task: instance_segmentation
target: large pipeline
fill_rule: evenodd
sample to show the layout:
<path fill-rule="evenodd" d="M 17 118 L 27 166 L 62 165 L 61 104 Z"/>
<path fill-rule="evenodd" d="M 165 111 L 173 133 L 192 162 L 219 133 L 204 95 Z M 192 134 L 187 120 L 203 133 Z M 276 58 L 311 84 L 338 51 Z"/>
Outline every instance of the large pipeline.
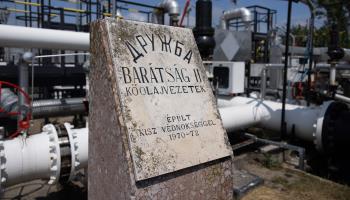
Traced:
<path fill-rule="evenodd" d="M 243 97 L 235 97 L 233 98 L 218 98 L 218 105 L 224 127 L 229 131 L 235 131 L 250 127 L 257 126 L 274 131 L 280 131 L 280 123 L 282 108 L 282 103 Z M 334 102 L 330 101 L 331 102 L 325 102 L 322 106 L 311 108 L 313 107 L 308 107 L 286 104 L 286 113 L 287 133 L 305 141 L 313 142 L 318 150 L 323 151 L 323 128 L 324 118 L 330 106 Z"/>
<path fill-rule="evenodd" d="M 6 25 L 0 24 L 0 46 L 5 47 L 31 48 L 55 49 L 70 50 L 81 50 L 85 51 L 89 50 L 89 33 L 76 32 L 70 31 L 66 31 L 47 29 L 36 28 L 22 27 L 18 26 Z"/>
<path fill-rule="evenodd" d="M 71 50 L 75 50 L 88 51 L 90 43 L 89 40 L 89 33 L 55 30 L 51 29 L 33 28 L 24 27 L 0 24 L 0 46 L 4 47 L 37 48 L 54 49 Z M 328 58 L 327 52 L 328 48 L 322 47 L 314 49 L 314 55 L 323 57 L 321 60 L 327 60 Z M 297 55 L 305 55 L 306 48 L 302 47 L 293 47 L 293 52 Z M 350 49 L 343 49 L 345 54 L 344 58 L 342 60 L 346 61 L 350 61 Z M 276 47 L 282 52 L 284 51 L 285 47 L 284 45 L 277 45 Z"/>
<path fill-rule="evenodd" d="M 20 136 L 14 139 L 0 141 L 0 188 L 2 188 L 37 179 L 42 179 L 47 180 L 49 184 L 53 184 L 59 181 L 69 181 L 76 175 L 77 171 L 87 167 L 88 153 L 88 132 L 87 128 L 79 129 L 73 129 L 70 124 L 66 123 L 64 129 L 60 130 L 51 124 L 43 126 L 43 131 L 44 132 L 26 137 Z"/>
<path fill-rule="evenodd" d="M 60 181 L 72 180 L 78 170 L 87 167 L 88 153 L 88 132 L 87 128 L 79 129 L 73 129 L 67 122 L 62 130 L 52 125 L 45 125 L 42 133 L 30 136 L 26 138 L 20 137 L 10 140 L 0 141 L 0 164 L 1 168 L 0 173 L 1 187 L 7 187 L 16 184 L 36 179 L 46 179 L 51 184 Z M 333 102 L 327 102 L 321 106 L 313 108 L 286 104 L 286 121 L 288 125 L 288 132 L 305 141 L 314 142 L 318 150 L 329 150 L 330 146 L 330 142 L 328 136 L 333 136 L 333 144 L 347 145 L 349 140 L 346 128 L 350 114 L 344 105 Z M 219 111 L 223 122 L 224 128 L 228 131 L 235 131 L 250 127 L 259 126 L 271 130 L 278 131 L 281 112 L 281 103 L 251 98 L 241 97 L 236 97 L 232 98 L 218 98 Z M 335 113 L 340 113 L 340 120 L 333 116 Z M 70 165 L 62 165 L 60 163 L 70 161 Z M 330 133 L 334 129 L 338 134 Z M 330 120 L 334 122 L 329 124 Z"/>

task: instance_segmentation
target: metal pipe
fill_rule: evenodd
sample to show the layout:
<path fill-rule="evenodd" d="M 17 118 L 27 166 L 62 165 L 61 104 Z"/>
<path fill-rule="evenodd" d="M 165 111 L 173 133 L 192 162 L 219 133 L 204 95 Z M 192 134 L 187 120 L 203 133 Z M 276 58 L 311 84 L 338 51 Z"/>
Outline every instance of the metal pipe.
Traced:
<path fill-rule="evenodd" d="M 331 66 L 331 64 L 325 63 L 320 63 L 316 65 L 315 68 L 317 70 L 321 70 L 325 69 L 326 70 L 330 70 Z M 350 70 L 350 64 L 341 64 L 337 63 L 335 66 L 336 70 Z"/>
<path fill-rule="evenodd" d="M 313 0 L 300 0 L 300 2 L 306 4 L 309 8 L 311 14 L 310 18 L 309 27 L 308 37 L 309 41 L 308 48 L 309 66 L 308 73 L 307 72 L 308 77 L 307 88 L 307 93 L 306 98 L 307 102 L 307 106 L 310 106 L 310 101 L 311 93 L 310 88 L 311 90 L 311 74 L 313 66 L 314 45 L 314 24 L 316 13 L 316 7 L 312 1 Z"/>
<path fill-rule="evenodd" d="M 165 13 L 168 13 L 170 17 L 170 21 L 169 24 L 172 25 L 177 25 L 178 19 L 178 17 L 180 14 L 178 2 L 175 0 L 164 0 L 158 4 L 158 7 L 163 9 L 164 12 L 159 12 L 159 10 L 158 8 L 154 9 L 153 13 L 152 14 L 152 22 L 154 23 L 161 24 L 163 21 L 163 17 Z"/>
<path fill-rule="evenodd" d="M 335 94 L 334 97 L 336 100 L 342 101 L 348 104 L 350 104 L 350 98 L 340 94 Z"/>
<path fill-rule="evenodd" d="M 281 103 L 264 100 L 262 101 L 258 99 L 242 97 L 236 97 L 232 98 L 220 98 L 218 101 L 219 110 L 223 123 L 223 124 L 227 131 L 235 131 L 254 126 L 259 126 L 259 127 L 274 131 L 279 131 L 280 129 L 279 123 L 282 110 L 281 109 Z M 287 134 L 296 136 L 296 137 L 305 141 L 314 142 L 314 143 L 318 149 L 322 149 L 322 137 L 323 119 L 328 109 L 333 101 L 329 101 L 324 103 L 322 106 L 314 108 L 287 104 L 285 108 L 286 132 Z"/>
<path fill-rule="evenodd" d="M 299 154 L 299 166 L 298 166 L 300 170 L 304 170 L 304 166 L 305 150 L 304 148 L 297 146 L 288 144 L 284 142 L 278 142 L 265 139 L 259 138 L 257 136 L 247 133 L 243 134 L 247 137 L 252 139 L 256 141 L 254 142 L 258 142 L 266 144 L 271 144 L 279 147 L 284 149 L 288 149 L 293 151 L 297 151 Z"/>
<path fill-rule="evenodd" d="M 41 100 L 37 100 L 33 102 L 32 113 L 33 117 L 36 118 L 52 117 L 61 116 L 66 116 L 80 114 L 85 114 L 87 113 L 87 109 L 85 104 L 84 103 L 85 99 L 83 98 L 71 98 L 69 99 L 57 99 Z"/>
<path fill-rule="evenodd" d="M 33 56 L 31 52 L 25 52 L 22 56 L 20 60 L 20 62 L 18 66 L 18 72 L 19 82 L 18 84 L 21 89 L 25 92 L 28 93 L 29 89 L 29 64 L 31 61 Z M 18 124 L 19 126 L 19 122 L 22 121 L 27 111 L 28 105 L 26 105 L 25 98 L 23 95 L 19 95 L 18 98 L 18 102 L 19 108 L 18 112 L 20 113 L 17 118 Z"/>
<path fill-rule="evenodd" d="M 112 17 L 115 18 L 116 16 L 116 8 L 117 4 L 116 6 L 116 0 L 112 0 Z"/>
<path fill-rule="evenodd" d="M 37 48 L 52 49 L 74 50 L 89 51 L 89 33 L 55 30 L 51 29 L 33 28 L 17 26 L 0 24 L 0 46 L 5 47 Z M 314 55 L 324 56 L 327 57 L 327 48 L 319 47 L 321 48 L 314 48 Z M 305 47 L 293 47 L 293 53 L 296 55 L 305 55 Z M 344 58 L 342 60 L 346 61 L 350 61 L 350 49 L 343 49 L 345 54 Z M 278 45 L 282 52 L 285 52 L 285 45 Z"/>
<path fill-rule="evenodd" d="M 263 68 L 261 72 L 261 77 L 260 75 L 261 80 L 261 84 L 260 93 L 261 100 L 263 100 L 265 98 L 266 94 L 266 90 L 267 90 L 266 86 L 267 82 L 267 71 L 272 69 L 277 70 L 275 69 L 280 70 L 283 66 L 283 64 L 266 64 Z"/>
<path fill-rule="evenodd" d="M 49 117 L 66 116 L 80 114 L 87 114 L 87 108 L 84 102 L 87 101 L 83 98 L 69 98 L 67 99 L 57 99 L 39 100 L 33 101 L 32 106 L 32 115 L 34 119 Z M 7 112 L 18 112 L 18 96 L 8 89 L 4 88 L 2 91 L 0 102 L 0 108 L 4 109 Z"/>
<path fill-rule="evenodd" d="M 329 80 L 330 86 L 335 86 L 337 85 L 336 78 L 336 63 L 331 63 L 330 67 Z"/>
<path fill-rule="evenodd" d="M 15 26 L 7 25 L 0 25 L 0 45 L 4 47 L 9 47 L 32 48 L 54 49 L 73 50 L 78 50 L 89 51 L 89 33 L 76 32 L 70 31 L 66 31 L 47 29 L 32 28 L 26 27 Z"/>
<path fill-rule="evenodd" d="M 288 0 L 288 11 L 287 22 L 286 39 L 286 43 L 285 58 L 283 76 L 283 84 L 282 103 L 281 122 L 280 128 L 281 134 L 281 138 L 285 137 L 285 136 L 287 132 L 287 126 L 285 118 L 286 103 L 287 91 L 287 77 L 288 67 L 289 47 L 289 38 L 291 22 L 292 2 L 292 0 Z"/>
<path fill-rule="evenodd" d="M 21 89 L 25 92 L 28 93 L 28 84 L 29 86 L 28 80 L 29 76 L 28 63 L 21 61 L 21 62 L 18 66 L 18 72 L 19 82 L 18 84 Z M 18 112 L 20 113 L 17 117 L 18 127 L 21 120 L 22 121 L 25 115 L 24 112 L 26 112 L 25 105 L 25 98 L 24 96 L 20 94 L 18 97 L 18 105 L 19 109 Z"/>
<path fill-rule="evenodd" d="M 261 100 L 264 100 L 266 95 L 266 88 L 267 74 L 267 70 L 266 66 L 262 69 L 261 74 L 261 89 L 260 94 Z"/>
<path fill-rule="evenodd" d="M 248 9 L 244 7 L 243 8 L 239 8 L 231 10 L 225 11 L 224 12 L 220 19 L 220 24 L 222 29 L 228 30 L 229 28 L 229 21 L 235 19 L 241 18 L 243 22 L 244 22 L 247 29 L 251 28 L 250 27 L 250 23 L 252 20 L 252 15 L 249 9 Z"/>
<path fill-rule="evenodd" d="M 73 178 L 79 169 L 87 168 L 88 152 L 88 128 L 78 129 L 72 129 L 71 125 L 66 123 L 65 127 L 68 134 L 69 141 L 69 145 L 62 147 L 58 144 L 60 143 L 59 135 L 55 127 L 51 124 L 45 125 L 42 133 L 37 134 L 26 137 L 20 136 L 14 139 L 6 140 L 0 140 L 0 162 L 1 166 L 0 175 L 0 188 L 7 187 L 31 180 L 40 179 L 48 180 L 48 184 L 55 184 L 61 177 L 62 173 L 61 169 L 64 165 L 61 165 L 61 160 L 64 156 L 61 152 L 71 154 L 69 180 Z M 64 151 L 69 147 L 70 152 Z"/>

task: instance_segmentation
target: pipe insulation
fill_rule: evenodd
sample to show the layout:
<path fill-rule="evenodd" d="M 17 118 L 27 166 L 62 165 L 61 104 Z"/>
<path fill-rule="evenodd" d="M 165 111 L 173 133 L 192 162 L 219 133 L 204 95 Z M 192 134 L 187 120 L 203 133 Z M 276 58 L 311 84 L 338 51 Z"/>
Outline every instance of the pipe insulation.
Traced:
<path fill-rule="evenodd" d="M 48 180 L 48 184 L 54 184 L 62 178 L 63 171 L 61 165 L 64 160 L 62 146 L 63 131 L 59 131 L 51 124 L 43 126 L 43 131 L 44 132 L 26 137 L 20 136 L 14 139 L 0 141 L 0 165 L 1 167 L 0 172 L 1 188 L 10 186 L 24 182 L 39 179 Z M 69 124 L 65 124 L 69 138 L 69 144 L 72 161 L 68 176 L 70 181 L 79 169 L 85 168 L 87 167 L 88 147 L 88 135 L 87 128 L 79 129 L 73 129 Z"/>
<path fill-rule="evenodd" d="M 220 24 L 222 29 L 228 30 L 229 28 L 229 21 L 235 19 L 241 18 L 242 21 L 245 25 L 248 30 L 250 27 L 250 23 L 252 20 L 252 15 L 249 9 L 248 9 L 244 7 L 243 8 L 239 8 L 231 10 L 225 11 L 224 12 L 221 17 L 220 20 Z"/>
<path fill-rule="evenodd" d="M 6 88 L 2 88 L 1 90 L 0 103 L 0 108 L 4 110 L 6 112 L 17 112 L 18 110 L 18 99 L 17 95 L 10 90 L 11 89 Z"/>
<path fill-rule="evenodd" d="M 162 0 L 158 5 L 158 7 L 163 9 L 163 12 L 158 9 L 154 9 L 152 15 L 152 22 L 157 24 L 161 24 L 164 23 L 164 14 L 167 13 L 169 14 L 170 18 L 170 25 L 176 25 L 173 23 L 177 23 L 178 19 L 178 17 L 180 14 L 180 9 L 177 1 L 175 0 Z"/>
<path fill-rule="evenodd" d="M 280 131 L 280 120 L 282 112 L 282 104 L 278 102 L 242 97 L 235 97 L 233 98 L 218 98 L 219 113 L 220 112 L 224 127 L 229 131 L 235 131 L 254 126 L 258 126 L 264 128 L 274 131 Z M 323 121 L 325 114 L 329 107 L 334 102 L 329 101 L 318 107 L 308 107 L 286 104 L 286 111 L 287 133 L 305 141 L 313 142 L 316 146 L 317 149 L 322 150 L 322 137 Z"/>
<path fill-rule="evenodd" d="M 82 114 L 87 113 L 87 108 L 85 104 L 84 105 L 85 99 L 83 98 L 69 98 L 65 99 L 57 99 L 39 100 L 33 101 L 32 111 L 34 119 L 35 118 L 53 117 L 58 116 L 66 116 L 78 114 Z"/>
<path fill-rule="evenodd" d="M 0 46 L 5 47 L 31 48 L 55 49 L 70 50 L 78 50 L 89 51 L 89 33 L 76 32 L 37 28 L 22 27 L 18 26 L 5 25 L 1 24 L 0 27 Z"/>
<path fill-rule="evenodd" d="M 83 98 L 68 98 L 66 99 L 57 99 L 37 100 L 33 101 L 32 110 L 32 114 L 35 119 L 48 117 L 67 116 L 79 114 L 86 114 L 88 109 L 84 102 L 87 101 Z M 0 100 L 0 108 L 3 108 L 7 112 L 18 112 L 18 96 L 8 89 L 4 88 L 1 95 Z"/>
<path fill-rule="evenodd" d="M 169 14 L 170 16 L 174 15 L 178 16 L 180 12 L 179 6 L 177 1 L 175 0 L 164 0 L 157 6 L 163 8 L 165 12 Z"/>

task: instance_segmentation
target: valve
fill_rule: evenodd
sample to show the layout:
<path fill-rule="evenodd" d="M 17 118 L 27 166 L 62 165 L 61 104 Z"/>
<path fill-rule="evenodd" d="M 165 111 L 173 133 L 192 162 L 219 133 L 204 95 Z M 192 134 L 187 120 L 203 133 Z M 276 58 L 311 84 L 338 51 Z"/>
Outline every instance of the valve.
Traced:
<path fill-rule="evenodd" d="M 0 114 L 2 117 L 11 118 L 15 117 L 16 115 L 18 119 L 20 119 L 17 123 L 17 129 L 8 134 L 9 138 L 13 138 L 24 132 L 29 129 L 30 125 L 31 115 L 31 99 L 29 95 L 22 89 L 19 86 L 12 83 L 7 82 L 3 81 L 0 81 L 0 101 L 2 100 L 1 95 L 3 94 L 2 92 L 4 88 L 8 88 L 12 90 L 17 92 L 17 110 L 3 108 L 2 106 L 2 102 L 0 102 Z M 18 96 L 21 95 L 24 97 L 25 107 L 22 107 L 18 105 Z"/>

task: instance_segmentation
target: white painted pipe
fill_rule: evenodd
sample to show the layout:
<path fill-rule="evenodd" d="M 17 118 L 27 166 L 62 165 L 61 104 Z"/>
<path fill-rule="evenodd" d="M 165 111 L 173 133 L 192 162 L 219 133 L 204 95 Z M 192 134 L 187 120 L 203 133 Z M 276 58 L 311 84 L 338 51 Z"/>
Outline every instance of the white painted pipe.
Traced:
<path fill-rule="evenodd" d="M 170 17 L 170 25 L 172 25 L 172 22 L 177 21 L 177 17 L 179 16 L 180 12 L 179 6 L 177 0 L 162 0 L 158 5 L 158 7 L 163 8 L 163 11 L 165 12 L 160 12 L 158 9 L 154 9 L 153 13 L 152 14 L 152 23 L 160 24 L 163 22 L 164 16 L 165 13 L 168 13 Z"/>
<path fill-rule="evenodd" d="M 64 123 L 64 125 L 67 131 L 69 137 L 71 154 L 71 171 L 70 173 L 69 180 L 71 180 L 74 178 L 75 174 L 79 169 L 86 168 L 88 163 L 88 130 L 87 128 L 75 129 L 68 123 Z"/>
<path fill-rule="evenodd" d="M 169 15 L 174 15 L 178 16 L 180 12 L 179 10 L 179 6 L 177 0 L 164 0 L 157 6 L 163 8 L 166 13 L 169 13 Z"/>
<path fill-rule="evenodd" d="M 350 104 L 350 98 L 340 94 L 335 94 L 334 98 L 337 100 L 345 102 L 345 103 Z"/>
<path fill-rule="evenodd" d="M 28 181 L 39 179 L 48 180 L 49 185 L 50 184 L 56 183 L 59 179 L 61 171 L 61 154 L 58 135 L 56 129 L 53 125 L 50 124 L 43 127 L 43 132 L 38 134 L 32 135 L 26 138 L 21 136 L 14 139 L 0 141 L 0 181 L 1 179 L 0 188 L 6 187 Z M 88 155 L 88 135 L 87 128 L 79 129 L 73 129 L 69 124 L 65 124 L 66 127 L 69 126 L 67 130 L 71 149 L 71 156 L 74 161 L 72 165 L 70 176 L 70 181 L 78 170 L 87 167 Z"/>
<path fill-rule="evenodd" d="M 59 141 L 56 129 L 53 125 L 46 125 L 43 129 L 44 132 L 25 138 L 20 137 L 10 140 L 0 141 L 0 174 L 1 186 L 5 187 L 31 180 L 38 179 L 44 179 L 49 180 L 49 183 L 55 183 L 60 177 L 61 162 Z M 279 131 L 280 127 L 281 107 L 281 103 L 245 97 L 224 98 L 220 97 L 218 100 L 219 110 L 225 128 L 229 131 L 234 131 L 253 126 L 259 126 L 270 130 Z M 286 104 L 286 119 L 288 132 L 291 133 L 293 129 L 296 136 L 301 139 L 314 142 L 317 148 L 322 148 L 322 128 L 323 118 L 331 102 L 328 102 L 321 106 L 314 108 Z M 88 132 L 87 128 L 79 129 L 75 129 L 68 123 L 64 123 L 69 138 L 71 154 L 71 170 L 69 180 L 72 180 L 77 170 L 87 167 L 88 155 Z"/>
<path fill-rule="evenodd" d="M 264 100 L 242 97 L 234 97 L 232 98 L 219 98 L 218 101 L 219 110 L 225 128 L 230 131 L 233 131 L 253 126 L 257 126 L 275 131 L 280 131 L 280 122 L 282 110 L 282 105 L 281 103 Z M 294 132 L 295 136 L 303 140 L 314 142 L 318 149 L 322 149 L 322 128 L 324 115 L 332 101 L 323 104 L 322 106 L 313 108 L 287 104 L 286 107 L 286 115 L 287 129 L 288 133 Z"/>
<path fill-rule="evenodd" d="M 267 113 L 262 112 L 261 109 L 254 107 L 250 105 L 235 105 L 237 106 L 220 108 L 219 110 L 222 120 L 223 124 L 225 128 L 228 132 L 236 131 L 258 125 L 262 120 L 262 118 L 267 117 L 266 115 Z"/>
<path fill-rule="evenodd" d="M 231 10 L 225 11 L 224 12 L 220 19 L 221 28 L 227 30 L 228 30 L 229 26 L 229 21 L 235 19 L 241 18 L 243 22 L 244 22 L 247 29 L 251 28 L 250 27 L 250 23 L 252 20 L 252 15 L 249 9 L 248 9 L 244 7 L 243 8 L 239 8 Z"/>
<path fill-rule="evenodd" d="M 16 26 L 8 25 L 0 25 L 0 46 L 5 47 L 31 48 L 55 49 L 70 50 L 80 50 L 89 51 L 89 33 L 57 30 L 47 29 L 33 28 Z"/>
<path fill-rule="evenodd" d="M 21 136 L 10 140 L 1 141 L 1 171 L 0 175 L 1 179 L 1 187 L 6 187 L 31 180 L 40 179 L 44 179 L 49 181 L 49 183 L 54 183 L 58 180 L 60 172 L 60 153 L 57 133 L 53 125 L 47 125 L 43 128 L 44 132 L 25 138 Z"/>
<path fill-rule="evenodd" d="M 336 80 L 336 66 L 335 64 L 331 64 L 329 76 L 330 84 L 331 86 L 335 86 L 337 85 Z"/>

